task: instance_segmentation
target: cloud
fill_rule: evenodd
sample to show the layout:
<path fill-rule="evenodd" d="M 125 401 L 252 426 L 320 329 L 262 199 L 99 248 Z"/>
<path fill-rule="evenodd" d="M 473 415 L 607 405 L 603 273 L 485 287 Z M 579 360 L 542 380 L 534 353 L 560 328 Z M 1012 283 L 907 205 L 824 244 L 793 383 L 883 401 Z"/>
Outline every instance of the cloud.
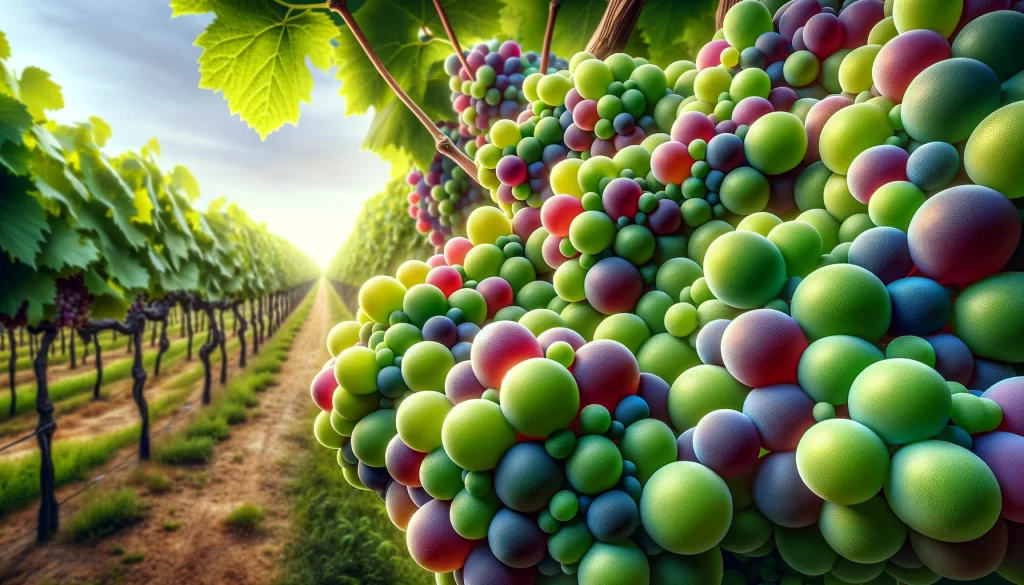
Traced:
<path fill-rule="evenodd" d="M 236 116 L 231 115 L 221 95 L 198 88 L 198 49 L 192 43 L 210 21 L 211 16 L 172 18 L 166 1 L 156 0 L 55 3 L 33 0 L 4 0 L 4 31 L 11 42 L 15 68 L 35 65 L 47 70 L 64 89 L 66 109 L 54 116 L 61 122 L 79 121 L 96 114 L 112 125 L 114 135 L 107 149 L 114 152 L 142 146 L 153 136 L 161 141 L 164 165 L 185 165 L 198 177 L 203 195 L 200 204 L 222 195 L 239 204 L 248 213 L 325 264 L 353 226 L 362 201 L 381 190 L 388 177 L 388 167 L 376 155 L 359 149 L 369 125 L 369 117 L 344 118 L 344 100 L 337 94 L 340 85 L 331 72 L 313 71 L 316 84 L 311 103 L 303 104 L 299 126 L 286 126 L 263 141 Z"/>

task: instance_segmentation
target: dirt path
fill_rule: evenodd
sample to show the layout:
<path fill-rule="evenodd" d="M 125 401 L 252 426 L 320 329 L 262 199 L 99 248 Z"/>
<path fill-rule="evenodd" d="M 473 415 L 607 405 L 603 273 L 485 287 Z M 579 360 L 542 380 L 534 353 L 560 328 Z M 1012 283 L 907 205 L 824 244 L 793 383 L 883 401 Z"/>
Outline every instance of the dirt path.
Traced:
<path fill-rule="evenodd" d="M 298 442 L 289 438 L 307 405 L 309 377 L 328 357 L 323 344 L 329 327 L 327 288 L 321 286 L 307 320 L 295 340 L 278 377 L 279 383 L 260 395 L 259 415 L 232 429 L 232 437 L 216 446 L 213 460 L 207 465 L 191 468 L 153 467 L 174 478 L 172 491 L 162 494 L 147 493 L 146 487 L 138 491 L 150 505 L 145 521 L 92 545 L 76 545 L 60 542 L 37 546 L 20 562 L 14 574 L 0 577 L 0 583 L 62 585 L 104 583 L 161 585 L 202 584 L 262 585 L 274 582 L 277 560 L 288 535 L 289 502 L 285 492 L 283 464 L 298 452 Z M 234 508 L 246 503 L 262 506 L 266 513 L 263 529 L 255 534 L 237 534 L 223 520 Z M 136 564 L 124 564 L 125 557 L 110 554 L 115 545 L 126 553 L 142 553 L 143 559 Z M 126 482 L 131 472 L 130 465 L 116 481 Z"/>

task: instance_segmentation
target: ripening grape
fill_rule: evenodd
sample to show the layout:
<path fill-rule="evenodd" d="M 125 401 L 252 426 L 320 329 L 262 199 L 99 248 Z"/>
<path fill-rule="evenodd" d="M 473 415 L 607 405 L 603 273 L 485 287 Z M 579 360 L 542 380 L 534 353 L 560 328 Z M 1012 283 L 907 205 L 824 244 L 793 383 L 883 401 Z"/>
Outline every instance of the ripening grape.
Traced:
<path fill-rule="evenodd" d="M 485 201 L 479 186 L 448 158 L 436 153 L 430 167 L 424 171 L 415 168 L 406 175 L 406 181 L 413 189 L 408 196 L 408 212 L 415 222 L 417 231 L 427 236 L 428 242 L 439 252 L 451 237 L 464 235 L 466 218 L 475 207 Z M 454 125 L 438 123 L 438 127 L 460 148 L 465 149 L 468 145 L 467 140 L 459 136 Z"/>
<path fill-rule="evenodd" d="M 74 329 L 84 326 L 90 320 L 90 308 L 93 298 L 85 286 L 82 273 L 71 277 L 57 280 L 57 292 L 55 300 L 56 312 L 54 323 L 57 327 L 68 327 Z"/>

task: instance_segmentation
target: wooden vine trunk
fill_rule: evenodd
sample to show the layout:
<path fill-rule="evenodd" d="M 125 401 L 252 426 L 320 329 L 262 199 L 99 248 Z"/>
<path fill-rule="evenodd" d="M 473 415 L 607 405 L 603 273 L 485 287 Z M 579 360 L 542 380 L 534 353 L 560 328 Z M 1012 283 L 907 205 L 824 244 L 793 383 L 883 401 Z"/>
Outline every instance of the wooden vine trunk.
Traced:
<path fill-rule="evenodd" d="M 57 329 L 51 323 L 44 323 L 29 333 L 42 332 L 38 353 L 34 359 L 34 371 L 37 385 L 36 408 L 39 417 L 36 429 L 36 436 L 40 451 L 40 491 L 41 497 L 37 528 L 37 540 L 44 543 L 57 534 L 59 524 L 58 504 L 55 492 L 55 470 L 52 457 L 52 439 L 57 426 L 53 418 L 54 408 L 49 396 L 47 369 L 50 348 L 57 335 Z"/>
<path fill-rule="evenodd" d="M 603 59 L 612 54 L 622 51 L 634 29 L 640 14 L 646 4 L 646 0 L 609 0 L 607 8 L 591 38 L 585 50 L 599 58 Z"/>
<path fill-rule="evenodd" d="M 725 14 L 734 6 L 739 3 L 740 0 L 719 0 L 715 17 L 715 27 L 717 31 L 723 27 Z"/>

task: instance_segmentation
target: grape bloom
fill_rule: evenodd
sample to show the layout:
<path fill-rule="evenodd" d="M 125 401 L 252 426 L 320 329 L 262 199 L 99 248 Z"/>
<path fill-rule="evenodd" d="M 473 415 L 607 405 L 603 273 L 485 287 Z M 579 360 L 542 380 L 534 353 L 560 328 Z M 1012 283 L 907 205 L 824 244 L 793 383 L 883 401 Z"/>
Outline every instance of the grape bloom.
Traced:
<path fill-rule="evenodd" d="M 332 359 L 313 380 L 317 441 L 336 452 L 342 476 L 355 488 L 377 492 L 416 562 L 443 582 L 464 585 L 579 583 L 585 585 L 936 583 L 997 575 L 1024 584 L 1024 254 L 1021 245 L 1024 105 L 1020 88 L 1024 15 L 1003 3 L 858 0 L 843 3 L 793 0 L 774 13 L 758 0 L 742 0 L 726 14 L 723 30 L 692 59 L 662 68 L 624 54 L 573 56 L 567 70 L 523 75 L 508 44 L 470 51 L 478 81 L 464 80 L 455 60 L 445 64 L 466 91 L 456 99 L 461 123 L 483 138 L 475 152 L 481 183 L 497 204 L 469 212 L 463 235 L 451 235 L 428 261 L 411 260 L 361 286 L 357 319 L 336 325 L 327 339 Z M 500 108 L 526 104 L 514 120 Z M 520 85 L 525 102 L 504 92 Z"/>

